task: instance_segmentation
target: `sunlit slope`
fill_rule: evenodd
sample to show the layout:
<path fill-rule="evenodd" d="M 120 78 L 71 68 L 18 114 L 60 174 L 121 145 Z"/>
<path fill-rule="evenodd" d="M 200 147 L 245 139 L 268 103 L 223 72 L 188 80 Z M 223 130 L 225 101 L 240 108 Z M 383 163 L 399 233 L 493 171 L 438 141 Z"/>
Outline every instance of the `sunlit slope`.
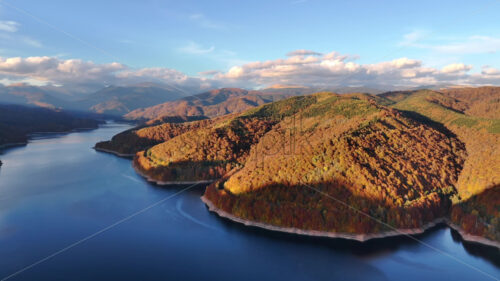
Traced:
<path fill-rule="evenodd" d="M 319 94 L 315 103 L 279 123 L 252 148 L 248 159 L 243 168 L 233 174 L 224 182 L 218 182 L 207 189 L 206 196 L 220 208 L 241 218 L 282 227 L 293 227 L 302 229 L 348 233 L 374 233 L 392 230 L 355 210 L 361 210 L 381 221 L 397 228 L 418 228 L 431 221 L 446 214 L 451 198 L 455 193 L 453 186 L 459 175 L 465 156 L 464 145 L 457 138 L 407 117 L 403 113 L 377 104 L 378 97 L 354 95 L 343 96 Z"/>
<path fill-rule="evenodd" d="M 197 128 L 205 127 L 214 122 L 211 120 L 206 120 L 188 121 L 192 118 L 187 117 L 183 118 L 166 118 L 164 117 L 144 126 L 142 126 L 125 131 L 113 136 L 111 140 L 99 142 L 94 146 L 98 149 L 107 151 L 122 155 L 133 155 L 137 152 L 161 143 L 181 134 Z M 171 122 L 162 122 L 166 120 Z"/>
<path fill-rule="evenodd" d="M 283 117 L 293 114 L 299 109 L 301 104 L 309 102 L 314 97 L 296 97 L 293 98 L 263 106 L 240 115 L 231 115 L 215 119 L 212 125 L 207 127 L 193 130 L 187 132 L 137 154 L 134 162 L 137 168 L 151 177 L 159 181 L 188 181 L 213 179 L 222 176 L 234 168 L 240 168 L 245 162 L 251 147 Z"/>

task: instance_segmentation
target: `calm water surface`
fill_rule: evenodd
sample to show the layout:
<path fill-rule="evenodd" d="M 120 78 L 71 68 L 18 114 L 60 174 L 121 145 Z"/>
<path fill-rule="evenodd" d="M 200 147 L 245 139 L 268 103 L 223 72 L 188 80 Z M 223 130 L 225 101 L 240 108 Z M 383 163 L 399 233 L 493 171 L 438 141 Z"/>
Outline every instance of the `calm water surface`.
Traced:
<path fill-rule="evenodd" d="M 36 265 L 7 280 L 277 280 L 491 280 L 500 278 L 500 253 L 495 249 L 462 242 L 458 235 L 445 226 L 438 227 L 417 238 L 477 269 L 473 269 L 445 255 L 407 238 L 393 238 L 374 241 L 365 244 L 339 239 L 316 239 L 276 233 L 241 226 L 221 219 L 209 212 L 199 198 L 203 191 L 203 186 L 184 192 L 106 231 Z M 162 188 L 149 184 L 133 172 L 129 160 L 94 151 L 92 147 L 98 141 L 107 139 L 128 127 L 127 125 L 109 124 L 93 131 L 38 137 L 26 146 L 8 149 L 0 158 L 5 163 L 0 169 L 0 280 L 142 209 L 179 191 L 182 187 Z"/>

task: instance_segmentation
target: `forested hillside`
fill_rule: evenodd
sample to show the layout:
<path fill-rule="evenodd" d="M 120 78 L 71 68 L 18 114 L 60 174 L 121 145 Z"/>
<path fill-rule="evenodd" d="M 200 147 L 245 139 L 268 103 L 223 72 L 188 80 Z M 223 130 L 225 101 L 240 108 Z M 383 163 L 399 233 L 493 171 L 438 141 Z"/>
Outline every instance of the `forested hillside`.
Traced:
<path fill-rule="evenodd" d="M 496 87 L 434 91 L 426 90 L 386 93 L 379 95 L 318 93 L 311 95 L 294 97 L 260 106 L 243 112 L 213 119 L 179 124 L 168 123 L 147 128 L 147 138 L 155 141 L 144 144 L 125 141 L 120 146 L 130 152 L 146 148 L 135 155 L 134 164 L 137 170 L 155 180 L 163 182 L 180 181 L 215 180 L 207 187 L 204 198 L 217 208 L 240 219 L 281 227 L 349 234 L 367 234 L 382 233 L 394 229 L 418 229 L 437 219 L 446 217 L 469 233 L 498 241 L 500 230 L 498 215 L 498 192 L 500 180 L 500 117 L 497 112 L 500 91 Z"/>
<path fill-rule="evenodd" d="M 392 230 L 372 219 L 374 217 L 396 228 L 418 228 L 446 214 L 450 204 L 450 199 L 456 192 L 452 186 L 456 182 L 465 158 L 465 147 L 457 138 L 447 135 L 447 131 L 442 131 L 417 121 L 401 112 L 376 104 L 384 101 L 376 97 L 356 95 L 344 96 L 322 94 L 316 96 L 313 104 L 300 110 L 292 119 L 285 118 L 268 133 L 261 140 L 251 151 L 248 160 L 243 167 L 233 174 L 224 182 L 220 181 L 208 187 L 205 196 L 223 210 L 244 219 L 266 223 L 272 225 L 312 230 L 346 233 L 374 233 Z M 340 200 L 351 207 L 369 214 L 372 218 L 366 216 L 324 195 Z"/>
<path fill-rule="evenodd" d="M 206 120 L 198 118 L 182 117 L 164 117 L 159 119 L 155 119 L 142 126 L 124 131 L 114 136 L 111 140 L 100 142 L 95 145 L 96 149 L 115 153 L 121 155 L 133 155 L 137 152 L 168 140 L 178 135 L 197 128 L 205 127 L 213 123 L 213 120 Z M 189 121 L 193 119 L 198 121 Z"/>
<path fill-rule="evenodd" d="M 0 103 L 35 106 L 54 109 L 57 108 L 70 108 L 72 107 L 71 103 L 61 97 L 63 95 L 57 95 L 57 92 L 53 91 L 49 91 L 40 87 L 32 86 L 24 84 L 16 84 L 9 86 L 5 87 L 0 83 Z"/>
<path fill-rule="evenodd" d="M 498 210 L 494 208 L 487 208 L 483 206 L 497 202 L 494 196 L 484 196 L 485 191 L 492 195 L 498 194 L 500 179 L 500 132 L 500 115 L 498 110 L 500 103 L 500 87 L 482 87 L 476 88 L 452 89 L 439 92 L 429 91 L 422 91 L 414 93 L 403 93 L 404 97 L 399 93 L 392 93 L 383 95 L 387 98 L 396 100 L 395 108 L 408 111 L 414 114 L 419 114 L 419 118 L 436 126 L 442 126 L 448 129 L 465 143 L 467 157 L 455 187 L 459 193 L 456 202 L 465 202 L 454 206 L 454 214 L 451 218 L 452 222 L 469 230 L 472 218 L 476 218 L 473 233 L 477 234 L 482 232 L 489 237 L 498 238 L 500 231 L 500 222 L 492 219 Z M 474 211 L 474 216 L 466 216 L 458 210 L 465 210 Z M 484 203 L 490 199 L 492 202 Z M 463 220 L 458 218 L 468 218 Z"/>
<path fill-rule="evenodd" d="M 71 113 L 49 109 L 32 107 L 28 107 L 16 105 L 8 105 L 0 104 L 0 146 L 10 144 L 26 143 L 28 139 L 28 134 L 36 132 L 64 132 L 78 128 L 97 128 L 99 121 Z"/>

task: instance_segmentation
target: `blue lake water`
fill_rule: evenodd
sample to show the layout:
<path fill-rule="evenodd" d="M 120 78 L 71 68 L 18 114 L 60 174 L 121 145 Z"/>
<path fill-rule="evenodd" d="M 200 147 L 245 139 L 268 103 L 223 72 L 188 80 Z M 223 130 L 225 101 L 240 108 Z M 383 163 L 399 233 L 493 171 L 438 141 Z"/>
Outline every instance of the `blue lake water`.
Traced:
<path fill-rule="evenodd" d="M 429 247 L 405 237 L 383 239 L 362 243 L 338 239 L 318 239 L 271 232 L 242 226 L 219 218 L 208 210 L 199 198 L 203 192 L 203 186 L 190 189 L 70 248 L 65 248 L 147 207 L 180 191 L 183 187 L 160 187 L 149 184 L 133 171 L 130 160 L 92 150 L 96 142 L 107 139 L 130 126 L 121 124 L 108 124 L 96 130 L 38 137 L 26 146 L 6 149 L 0 157 L 4 164 L 0 169 L 0 279 L 11 276 L 8 280 L 256 280 L 490 280 L 500 279 L 500 254 L 498 249 L 463 242 L 455 232 L 443 225 L 416 237 L 432 247 Z M 12 274 L 41 260 L 44 260 L 13 276 Z"/>

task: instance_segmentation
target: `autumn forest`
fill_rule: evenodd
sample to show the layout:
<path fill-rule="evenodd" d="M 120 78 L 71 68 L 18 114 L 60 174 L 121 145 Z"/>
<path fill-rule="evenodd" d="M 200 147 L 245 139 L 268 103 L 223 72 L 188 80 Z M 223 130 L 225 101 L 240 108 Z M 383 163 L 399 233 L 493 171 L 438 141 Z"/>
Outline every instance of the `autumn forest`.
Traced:
<path fill-rule="evenodd" d="M 240 113 L 216 114 L 207 119 L 195 114 L 182 118 L 159 116 L 141 126 L 119 134 L 110 141 L 96 144 L 96 148 L 124 155 L 135 155 L 133 162 L 138 172 L 157 182 L 172 182 L 211 181 L 203 198 L 212 208 L 225 216 L 285 229 L 293 229 L 350 235 L 376 235 L 393 231 L 423 229 L 437 221 L 446 221 L 464 233 L 492 241 L 500 241 L 500 191 L 499 187 L 500 179 L 500 87 L 450 89 L 437 91 L 428 90 L 389 92 L 378 95 L 357 93 L 343 94 L 323 92 L 302 96 L 296 96 L 261 105 Z"/>

